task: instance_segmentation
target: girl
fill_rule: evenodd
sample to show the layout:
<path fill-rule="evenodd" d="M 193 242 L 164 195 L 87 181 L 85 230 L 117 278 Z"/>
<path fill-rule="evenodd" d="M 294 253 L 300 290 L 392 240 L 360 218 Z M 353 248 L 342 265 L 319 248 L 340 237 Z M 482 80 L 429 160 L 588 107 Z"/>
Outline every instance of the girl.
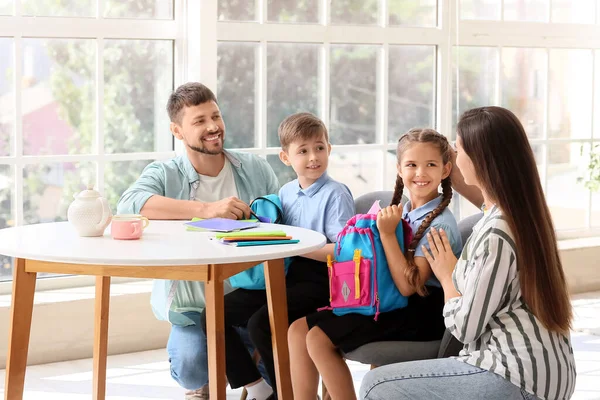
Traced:
<path fill-rule="evenodd" d="M 431 279 L 431 270 L 421 248 L 426 242 L 425 234 L 430 227 L 436 226 L 447 231 L 457 255 L 461 250 L 461 241 L 455 219 L 447 207 L 453 195 L 449 176 L 452 166 L 450 160 L 452 151 L 445 137 L 431 129 L 412 129 L 399 139 L 397 149 L 397 168 L 398 172 L 392 205 L 380 211 L 377 221 L 382 243 L 394 282 L 403 295 L 409 297 L 408 305 L 404 308 L 380 314 L 376 322 L 372 316 L 353 314 L 337 316 L 331 311 L 321 311 L 295 321 L 290 328 L 288 335 L 293 392 L 295 400 L 316 399 L 320 374 L 333 399 L 356 399 L 350 372 L 340 352 L 348 352 L 370 342 L 396 340 L 424 341 L 439 340 L 444 331 L 442 316 L 443 296 L 439 283 Z M 403 216 L 413 229 L 414 237 L 405 256 L 401 251 L 394 231 Z M 399 207 L 404 187 L 409 191 L 410 202 L 404 206 L 404 213 Z M 443 194 L 439 196 L 438 189 L 441 182 Z"/>
<path fill-rule="evenodd" d="M 443 288 L 446 302 L 443 313 L 448 330 L 465 345 L 458 358 L 419 361 L 382 367 L 368 373 L 361 385 L 361 396 L 367 399 L 459 398 L 514 399 L 568 399 L 574 391 L 576 373 L 569 332 L 572 313 L 550 213 L 545 200 L 533 153 L 522 125 L 512 112 L 499 107 L 485 107 L 467 111 L 458 123 L 457 164 L 467 185 L 475 185 L 481 190 L 484 201 L 484 216 L 475 227 L 459 261 L 449 249 L 447 237 L 442 230 L 432 233 L 428 240 L 431 250 L 424 253 Z"/>

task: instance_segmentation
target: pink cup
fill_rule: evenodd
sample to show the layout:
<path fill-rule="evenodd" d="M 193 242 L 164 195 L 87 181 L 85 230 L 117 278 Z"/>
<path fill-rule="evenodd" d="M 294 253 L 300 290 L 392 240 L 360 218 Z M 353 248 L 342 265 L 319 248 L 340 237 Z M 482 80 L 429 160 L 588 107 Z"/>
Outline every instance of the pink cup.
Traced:
<path fill-rule="evenodd" d="M 119 215 L 113 216 L 111 226 L 111 234 L 113 239 L 124 240 L 134 240 L 139 239 L 142 235 L 143 231 L 149 224 L 148 218 L 138 214 L 123 214 Z"/>

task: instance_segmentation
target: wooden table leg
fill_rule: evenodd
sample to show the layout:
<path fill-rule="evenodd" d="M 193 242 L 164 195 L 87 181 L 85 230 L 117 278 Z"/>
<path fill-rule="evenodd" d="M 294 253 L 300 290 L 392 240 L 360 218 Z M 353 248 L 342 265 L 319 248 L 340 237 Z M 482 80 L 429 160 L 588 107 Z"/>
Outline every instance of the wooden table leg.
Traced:
<path fill-rule="evenodd" d="M 94 334 L 93 361 L 93 400 L 105 400 L 106 378 L 107 354 L 108 336 L 108 328 L 110 293 L 110 285 L 111 277 L 96 276 L 95 297 L 95 311 Z"/>
<path fill-rule="evenodd" d="M 272 260 L 264 263 L 264 267 L 266 282 L 266 289 L 268 304 L 270 324 L 272 339 L 278 395 L 278 399 L 293 399 L 291 382 L 289 353 L 287 342 L 287 332 L 289 325 L 287 309 L 287 303 L 285 277 L 284 262 L 283 258 L 278 260 Z"/>
<path fill-rule="evenodd" d="M 224 328 L 224 292 L 223 281 L 219 279 L 215 279 L 215 266 L 211 264 L 210 269 L 209 279 L 205 284 L 206 308 L 207 342 L 208 352 L 209 382 L 209 391 L 211 399 L 226 399 L 226 393 L 225 345 Z"/>
<path fill-rule="evenodd" d="M 33 304 L 36 280 L 36 273 L 30 273 L 25 271 L 25 266 L 26 260 L 22 259 L 15 259 L 13 274 L 13 282 L 11 310 L 11 316 L 9 330 L 8 350 L 6 364 L 5 391 L 5 400 L 21 400 L 23 396 L 29 342 L 33 308 Z"/>

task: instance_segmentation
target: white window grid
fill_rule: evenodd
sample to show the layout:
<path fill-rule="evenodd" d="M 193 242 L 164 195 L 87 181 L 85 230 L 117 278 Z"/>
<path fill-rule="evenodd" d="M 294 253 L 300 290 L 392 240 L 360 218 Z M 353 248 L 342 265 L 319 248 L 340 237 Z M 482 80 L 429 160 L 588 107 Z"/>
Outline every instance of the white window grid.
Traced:
<path fill-rule="evenodd" d="M 395 150 L 395 144 L 388 143 L 388 78 L 389 45 L 436 45 L 435 78 L 435 129 L 454 139 L 452 115 L 454 104 L 452 94 L 453 76 L 458 80 L 457 71 L 453 69 L 453 57 L 463 46 L 496 47 L 501 55 L 502 47 L 541 48 L 548 52 L 552 49 L 592 49 L 595 66 L 600 62 L 597 50 L 600 46 L 600 3 L 596 7 L 596 24 L 517 22 L 503 22 L 504 8 L 501 1 L 501 21 L 460 20 L 460 0 L 438 0 L 437 27 L 418 27 L 388 26 L 387 0 L 380 0 L 378 25 L 361 26 L 357 25 L 329 25 L 329 0 L 319 0 L 319 24 L 280 23 L 267 21 L 267 0 L 256 0 L 256 21 L 249 22 L 217 21 L 214 42 L 249 42 L 257 44 L 256 68 L 255 117 L 256 147 L 241 150 L 264 156 L 278 154 L 279 148 L 267 146 L 266 109 L 267 78 L 266 63 L 267 43 L 320 44 L 319 91 L 319 116 L 329 125 L 329 50 L 331 45 L 342 44 L 379 46 L 378 65 L 376 142 L 372 144 L 336 145 L 334 151 L 341 153 L 367 151 L 379 151 L 382 156 L 379 160 L 379 172 L 375 178 L 378 190 L 390 189 L 391 182 L 383 182 L 388 167 L 385 162 L 386 152 Z M 600 102 L 597 98 L 597 90 L 593 90 L 592 136 L 586 139 L 548 138 L 548 98 L 550 91 L 546 89 L 544 136 L 539 139 L 530 139 L 532 144 L 543 144 L 546 150 L 543 156 L 542 183 L 547 188 L 547 177 L 549 145 L 562 143 L 591 144 L 599 143 L 600 121 Z M 587 226 L 584 230 L 559 230 L 560 239 L 599 235 L 600 229 L 591 227 L 592 193 L 588 191 Z M 500 75 L 500 56 L 497 61 L 495 104 L 500 105 L 501 94 Z M 211 87 L 217 88 L 217 68 L 202 76 Z M 596 86 L 599 78 L 595 67 L 592 85 Z M 212 7 L 216 8 L 218 0 L 203 0 Z M 456 201 L 455 213 L 460 219 L 460 210 Z M 217 49 L 211 48 L 211 52 L 215 55 Z"/>
<path fill-rule="evenodd" d="M 387 112 L 388 57 L 390 45 L 436 45 L 435 128 L 451 136 L 453 99 L 452 94 L 452 56 L 457 46 L 518 47 L 553 49 L 600 49 L 600 4 L 596 8 L 596 25 L 459 20 L 459 0 L 438 0 L 438 26 L 433 28 L 387 26 L 387 0 L 381 0 L 378 26 L 355 26 L 329 25 L 329 0 L 319 0 L 319 24 L 295 24 L 266 22 L 267 0 L 256 0 L 257 22 L 217 21 L 218 0 L 175 0 L 175 11 L 173 20 L 143 20 L 90 18 L 26 17 L 21 15 L 21 0 L 16 0 L 14 16 L 0 16 L 0 37 L 14 38 L 14 82 L 20 82 L 20 67 L 23 56 L 23 38 L 83 38 L 96 39 L 96 54 L 102 55 L 104 39 L 151 39 L 174 40 L 174 80 L 175 86 L 187 81 L 199 81 L 216 90 L 217 84 L 217 46 L 219 41 L 251 42 L 260 43 L 258 48 L 256 116 L 257 147 L 244 150 L 265 156 L 278 153 L 279 148 L 267 147 L 266 112 L 266 45 L 271 42 L 320 44 L 320 113 L 325 122 L 329 122 L 329 49 L 332 44 L 360 44 L 379 45 L 378 66 L 377 143 L 364 145 L 335 145 L 335 152 L 380 151 L 382 155 L 377 182 L 378 189 L 386 189 L 390 182 L 383 182 L 387 167 L 383 160 L 387 152 L 395 149 L 395 145 L 387 143 Z M 12 157 L 0 157 L 0 164 L 12 166 L 14 175 L 13 210 L 17 225 L 23 224 L 23 169 L 25 165 L 52 162 L 92 161 L 97 163 L 97 189 L 104 190 L 103 171 L 104 165 L 109 162 L 169 158 L 173 152 L 156 152 L 113 154 L 104 154 L 103 121 L 102 59 L 98 56 L 96 68 L 96 153 L 82 155 L 24 156 L 22 146 L 21 105 L 20 85 L 15 84 L 15 137 Z M 543 138 L 531 142 L 547 145 L 542 180 L 546 180 L 548 144 L 559 143 L 598 143 L 600 104 L 594 90 L 592 130 L 596 135 L 589 139 L 549 139 L 545 130 Z M 588 208 L 588 227 L 587 231 L 559 232 L 562 238 L 598 235 L 600 231 L 589 228 L 592 199 L 590 194 Z M 97 16 L 102 16 L 104 0 L 98 0 Z M 496 82 L 496 104 L 501 100 L 500 85 Z M 591 84 L 598 85 L 597 67 Z M 175 142 L 175 150 L 182 151 L 181 143 Z M 599 63 L 598 52 L 594 52 L 594 63 Z"/>
<path fill-rule="evenodd" d="M 105 40 L 115 39 L 148 40 L 168 40 L 173 42 L 174 85 L 176 86 L 190 79 L 187 66 L 188 52 L 196 52 L 200 46 L 199 40 L 188 41 L 189 32 L 200 38 L 200 34 L 194 30 L 198 16 L 202 10 L 196 0 L 174 0 L 174 14 L 172 20 L 148 19 L 103 18 L 105 0 L 97 0 L 96 17 L 31 17 L 22 15 L 22 0 L 15 0 L 13 16 L 0 16 L 0 38 L 8 38 L 14 41 L 13 49 L 14 127 L 11 156 L 0 158 L 0 165 L 8 165 L 12 167 L 13 186 L 12 199 L 12 214 L 16 226 L 24 225 L 23 194 L 23 170 L 26 165 L 58 162 L 96 162 L 96 189 L 103 193 L 105 188 L 104 177 L 104 167 L 108 162 L 160 159 L 170 158 L 175 154 L 172 139 L 168 136 L 168 126 L 157 133 L 161 135 L 160 141 L 169 140 L 171 151 L 140 152 L 134 153 L 104 153 L 104 121 L 103 52 Z M 95 40 L 96 52 L 95 140 L 92 153 L 77 155 L 46 155 L 30 156 L 24 155 L 22 146 L 23 138 L 21 91 L 21 67 L 23 60 L 23 38 L 38 38 L 91 39 Z M 93 285 L 94 277 L 80 276 L 70 276 L 57 279 L 38 279 L 37 290 L 48 290 L 86 285 Z M 11 281 L 0 282 L 0 294 L 10 293 Z M 192 79 L 199 80 L 200 76 L 192 75 Z M 114 281 L 128 281 L 125 277 Z"/>
<path fill-rule="evenodd" d="M 24 225 L 23 198 L 23 170 L 26 165 L 57 162 L 96 162 L 96 189 L 103 193 L 105 188 L 104 179 L 104 168 L 107 163 L 117 161 L 130 161 L 167 158 L 173 156 L 172 140 L 167 137 L 171 144 L 171 151 L 140 152 L 108 154 L 104 150 L 104 116 L 103 112 L 104 98 L 103 58 L 104 42 L 110 39 L 169 40 L 174 43 L 174 81 L 176 86 L 185 80 L 186 41 L 185 41 L 187 21 L 187 2 L 183 0 L 175 0 L 175 11 L 173 20 L 112 19 L 103 18 L 105 0 L 97 0 L 96 17 L 35 17 L 23 16 L 21 10 L 21 0 L 15 0 L 14 16 L 0 16 L 0 37 L 13 39 L 14 135 L 12 155 L 8 157 L 0 157 L 0 164 L 12 166 L 13 182 L 13 208 L 12 212 L 16 226 Z M 88 154 L 25 156 L 22 147 L 23 139 L 21 91 L 21 67 L 23 60 L 23 38 L 40 38 L 91 39 L 95 40 L 96 59 L 95 132 L 95 141 L 92 153 Z M 166 126 L 159 140 L 164 143 L 163 135 L 168 135 Z"/>

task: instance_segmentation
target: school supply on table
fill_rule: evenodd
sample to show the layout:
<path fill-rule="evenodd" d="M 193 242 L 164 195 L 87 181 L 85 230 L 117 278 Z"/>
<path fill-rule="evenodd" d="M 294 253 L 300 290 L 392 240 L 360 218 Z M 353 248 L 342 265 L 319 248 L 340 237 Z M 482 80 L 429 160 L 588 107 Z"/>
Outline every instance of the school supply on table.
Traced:
<path fill-rule="evenodd" d="M 299 240 L 286 239 L 288 240 L 275 240 L 255 241 L 257 240 L 251 241 L 222 241 L 223 244 L 231 246 L 240 247 L 258 246 L 273 245 L 277 245 L 294 244 L 299 243 Z M 256 266 L 252 268 L 256 268 Z"/>
<path fill-rule="evenodd" d="M 280 230 L 276 230 L 274 231 L 246 231 L 222 233 L 216 233 L 215 236 L 218 239 L 224 238 L 247 237 L 257 236 L 262 238 L 263 237 L 274 237 L 287 236 L 285 232 Z"/>
<path fill-rule="evenodd" d="M 243 232 L 221 233 L 216 234 L 215 237 L 220 243 L 228 245 L 239 246 L 244 246 L 271 245 L 276 244 L 291 244 L 298 243 L 300 240 L 294 240 L 291 236 L 287 236 L 284 231 L 253 231 L 251 232 Z"/>
<path fill-rule="evenodd" d="M 226 245 L 240 247 L 257 246 L 282 245 L 299 243 L 299 240 L 293 238 L 282 231 L 253 231 L 249 232 L 219 233 L 215 235 L 217 240 Z M 264 290 L 266 287 L 264 272 L 264 266 L 262 263 L 255 266 L 230 277 L 228 282 L 235 288 L 241 288 L 249 290 Z M 287 275 L 287 270 L 291 259 L 285 258 L 285 272 Z"/>
<path fill-rule="evenodd" d="M 224 242 L 228 242 L 251 241 L 259 241 L 280 240 L 289 240 L 293 238 L 290 236 L 263 236 L 265 237 L 257 236 L 249 236 L 247 237 L 229 237 L 221 238 L 220 240 Z"/>
<path fill-rule="evenodd" d="M 187 222 L 184 224 L 188 227 L 197 228 L 210 231 L 226 232 L 230 232 L 253 228 L 260 226 L 258 222 L 248 222 L 242 221 L 223 218 L 211 218 L 194 221 Z"/>
<path fill-rule="evenodd" d="M 330 306 L 322 309 L 330 309 L 337 315 L 344 315 L 350 313 L 356 313 L 366 315 L 373 315 L 376 321 L 380 312 L 385 312 L 404 307 L 408 304 L 408 299 L 400 293 L 392 278 L 382 244 L 376 222 L 378 212 L 380 208 L 377 201 L 370 210 L 374 214 L 357 214 L 349 220 L 343 230 L 338 234 L 334 252 L 335 262 L 330 254 L 327 259 L 330 288 Z M 403 219 L 398 225 L 395 233 L 401 249 L 404 253 L 406 228 L 410 233 L 410 228 Z"/>

